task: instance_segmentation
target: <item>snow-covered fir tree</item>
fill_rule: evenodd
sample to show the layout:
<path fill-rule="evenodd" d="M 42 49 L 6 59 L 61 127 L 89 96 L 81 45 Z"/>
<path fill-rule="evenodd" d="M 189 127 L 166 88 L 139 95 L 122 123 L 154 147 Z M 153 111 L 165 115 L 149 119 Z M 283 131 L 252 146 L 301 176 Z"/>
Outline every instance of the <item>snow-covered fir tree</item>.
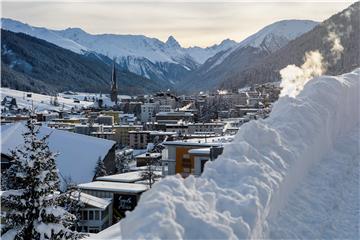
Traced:
<path fill-rule="evenodd" d="M 4 175 L 4 181 L 5 191 L 2 197 L 2 207 L 7 209 L 3 219 L 2 237 L 5 239 L 10 236 L 15 239 L 75 239 L 84 235 L 70 230 L 76 217 L 61 206 L 64 199 L 58 191 L 59 187 L 59 179 L 55 161 L 56 154 L 50 151 L 47 142 L 49 135 L 43 137 L 39 137 L 39 127 L 35 125 L 35 120 L 31 119 L 26 122 L 27 131 L 23 134 L 24 144 L 12 151 L 12 158 L 11 165 Z"/>
<path fill-rule="evenodd" d="M 97 163 L 95 167 L 94 174 L 94 180 L 99 177 L 106 176 L 107 174 L 107 172 L 104 164 L 101 158 L 102 157 L 99 157 Z"/>
<path fill-rule="evenodd" d="M 116 173 L 123 173 L 128 171 L 129 169 L 129 165 L 132 159 L 133 159 L 132 152 L 125 150 L 116 154 Z"/>

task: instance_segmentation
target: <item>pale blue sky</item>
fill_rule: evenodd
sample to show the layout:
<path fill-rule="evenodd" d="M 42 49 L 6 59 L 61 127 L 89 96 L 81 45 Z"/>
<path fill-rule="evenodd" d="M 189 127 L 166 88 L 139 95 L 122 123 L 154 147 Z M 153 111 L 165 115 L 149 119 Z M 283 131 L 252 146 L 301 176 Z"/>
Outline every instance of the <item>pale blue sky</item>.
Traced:
<path fill-rule="evenodd" d="M 208 46 L 228 38 L 239 41 L 254 33 L 263 27 L 276 21 L 286 19 L 306 19 L 321 21 L 349 6 L 354 1 L 298 1 L 276 2 L 263 0 L 259 1 L 229 1 L 225 2 L 213 1 L 151 1 L 147 0 L 137 1 L 96 1 L 92 0 L 84 1 L 37 1 L 2 1 L 2 16 L 22 21 L 37 26 L 58 29 L 63 29 L 69 27 L 79 27 L 90 33 L 140 34 L 161 39 L 165 41 L 169 35 L 173 35 L 183 46 Z"/>

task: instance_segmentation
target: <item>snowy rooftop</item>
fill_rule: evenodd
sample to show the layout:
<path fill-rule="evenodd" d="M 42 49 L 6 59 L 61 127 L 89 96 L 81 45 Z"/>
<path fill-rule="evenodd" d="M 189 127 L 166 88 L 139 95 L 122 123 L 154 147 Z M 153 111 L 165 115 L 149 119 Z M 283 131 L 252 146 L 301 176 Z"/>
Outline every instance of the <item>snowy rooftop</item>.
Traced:
<path fill-rule="evenodd" d="M 91 190 L 106 191 L 112 192 L 131 193 L 139 193 L 143 192 L 147 190 L 147 186 L 143 185 L 144 184 L 127 183 L 117 182 L 99 181 L 95 181 L 93 182 L 86 183 L 82 184 L 77 185 L 81 189 Z"/>
<path fill-rule="evenodd" d="M 210 153 L 210 148 L 201 148 L 197 149 L 192 149 L 188 151 L 189 154 L 198 155 L 209 155 Z"/>
<path fill-rule="evenodd" d="M 71 132 L 54 129 L 42 126 L 39 135 L 42 136 L 52 133 L 48 139 L 50 150 L 54 152 L 58 152 L 59 154 L 56 158 L 56 163 L 60 173 L 60 178 L 62 181 L 72 179 L 70 180 L 76 183 L 82 183 L 91 181 L 93 179 L 96 163 L 99 157 L 104 158 L 110 149 L 114 146 L 115 142 L 113 141 L 102 139 L 80 134 L 71 133 Z M 18 123 L 1 126 L 1 153 L 10 154 L 10 151 L 16 147 L 23 144 L 23 139 L 22 134 L 25 130 L 25 126 L 24 123 L 18 122 Z"/>
<path fill-rule="evenodd" d="M 80 201 L 83 203 L 99 208 L 105 210 L 107 206 L 109 206 L 111 203 L 111 199 L 106 199 L 97 197 L 83 192 L 80 192 Z M 76 199 L 75 196 L 74 198 Z M 75 194 L 77 194 L 76 192 Z"/>
<path fill-rule="evenodd" d="M 201 138 L 197 138 L 189 139 L 181 141 L 169 141 L 162 143 L 165 145 L 174 145 L 193 146 L 207 146 L 209 147 L 214 146 L 218 146 L 232 142 L 234 138 L 234 136 L 223 136 L 219 137 L 215 137 Z"/>
<path fill-rule="evenodd" d="M 191 116 L 195 115 L 193 113 L 185 112 L 160 112 L 155 115 L 157 116 Z"/>
<path fill-rule="evenodd" d="M 141 180 L 144 178 L 141 176 L 141 172 L 137 171 L 138 172 L 130 172 L 118 174 L 99 177 L 95 180 L 100 181 L 106 181 L 114 182 L 133 183 Z"/>
<path fill-rule="evenodd" d="M 136 158 L 154 158 L 161 157 L 161 153 L 142 153 L 144 154 L 137 155 Z"/>

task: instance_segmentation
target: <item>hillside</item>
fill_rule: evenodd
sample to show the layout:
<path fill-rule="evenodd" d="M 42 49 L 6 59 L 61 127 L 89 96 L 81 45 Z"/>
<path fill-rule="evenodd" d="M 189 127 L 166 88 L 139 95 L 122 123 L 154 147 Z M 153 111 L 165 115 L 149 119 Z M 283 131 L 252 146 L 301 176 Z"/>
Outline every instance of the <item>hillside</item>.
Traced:
<path fill-rule="evenodd" d="M 318 50 L 324 58 L 323 61 L 325 70 L 324 74 L 335 75 L 351 71 L 360 65 L 360 2 L 357 2 L 348 8 L 324 21 L 312 30 L 295 39 L 279 50 L 269 55 L 252 65 L 244 69 L 240 67 L 233 61 L 227 62 L 228 65 L 233 66 L 231 71 L 226 71 L 227 73 L 222 77 L 218 83 L 222 88 L 237 88 L 256 83 L 260 83 L 280 80 L 280 76 L 279 71 L 288 65 L 293 64 L 300 66 L 304 61 L 304 56 L 306 52 Z M 225 72 L 225 69 L 220 70 Z"/>
<path fill-rule="evenodd" d="M 111 70 L 111 66 L 112 60 L 107 57 L 95 54 L 78 54 L 69 50 L 64 49 L 48 42 L 20 33 L 15 33 L 5 30 L 1 30 L 1 53 L 2 65 L 1 74 L 3 87 L 8 87 L 20 90 L 51 93 L 69 90 L 73 91 L 96 92 L 108 92 L 110 88 Z M 119 92 L 129 94 L 138 94 L 152 92 L 169 87 L 164 83 L 151 80 L 126 71 L 117 71 Z"/>
<path fill-rule="evenodd" d="M 200 91 L 206 89 L 213 89 L 217 87 L 222 80 L 238 72 L 251 67 L 272 53 L 284 46 L 292 40 L 315 27 L 318 23 L 313 21 L 305 20 L 283 20 L 269 25 L 260 30 L 256 33 L 250 36 L 241 42 L 235 47 L 219 53 L 209 59 L 197 69 L 188 74 L 179 87 L 184 90 L 193 91 Z"/>

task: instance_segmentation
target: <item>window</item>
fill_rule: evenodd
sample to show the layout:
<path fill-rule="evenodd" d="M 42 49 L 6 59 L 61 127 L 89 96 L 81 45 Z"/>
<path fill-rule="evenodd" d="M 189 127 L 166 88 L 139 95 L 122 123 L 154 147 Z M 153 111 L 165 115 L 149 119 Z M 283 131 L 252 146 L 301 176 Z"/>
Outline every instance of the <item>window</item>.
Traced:
<path fill-rule="evenodd" d="M 94 220 L 94 215 L 93 211 L 89 211 L 89 220 Z"/>
<path fill-rule="evenodd" d="M 99 228 L 95 227 L 89 227 L 89 233 L 98 233 L 99 232 Z"/>
<path fill-rule="evenodd" d="M 95 211 L 95 220 L 100 220 L 100 217 L 99 214 L 100 216 L 99 211 Z"/>
<path fill-rule="evenodd" d="M 83 211 L 83 215 L 82 219 L 84 220 L 88 220 L 88 212 L 87 211 Z"/>
<path fill-rule="evenodd" d="M 83 226 L 83 232 L 88 232 L 88 227 L 87 226 Z"/>

